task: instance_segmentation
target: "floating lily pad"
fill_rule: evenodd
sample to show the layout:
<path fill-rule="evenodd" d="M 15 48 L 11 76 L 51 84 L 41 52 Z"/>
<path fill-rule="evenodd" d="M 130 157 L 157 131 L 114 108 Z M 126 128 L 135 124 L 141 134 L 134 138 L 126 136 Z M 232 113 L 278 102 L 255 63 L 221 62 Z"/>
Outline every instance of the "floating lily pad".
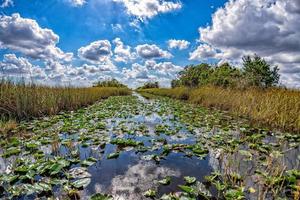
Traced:
<path fill-rule="evenodd" d="M 143 195 L 146 197 L 148 197 L 152 198 L 156 196 L 156 191 L 152 189 L 147 190 Z"/>
<path fill-rule="evenodd" d="M 116 153 L 112 153 L 107 156 L 107 159 L 114 159 L 119 157 L 120 153 L 118 152 L 114 152 Z"/>
<path fill-rule="evenodd" d="M 93 195 L 92 195 L 90 199 L 91 200 L 113 200 L 113 196 L 105 194 L 98 193 Z"/>
<path fill-rule="evenodd" d="M 184 179 L 187 184 L 190 185 L 196 182 L 196 178 L 195 177 L 185 176 Z"/>
<path fill-rule="evenodd" d="M 160 184 L 165 185 L 169 185 L 171 182 L 171 177 L 168 176 L 166 177 L 165 178 L 158 181 Z"/>

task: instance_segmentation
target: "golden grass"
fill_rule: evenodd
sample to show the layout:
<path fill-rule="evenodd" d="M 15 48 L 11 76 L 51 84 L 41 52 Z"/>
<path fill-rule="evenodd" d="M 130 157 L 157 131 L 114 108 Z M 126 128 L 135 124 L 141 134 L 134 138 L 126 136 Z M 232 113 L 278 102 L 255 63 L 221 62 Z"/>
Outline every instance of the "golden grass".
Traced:
<path fill-rule="evenodd" d="M 85 106 L 89 105 L 101 99 L 108 98 L 109 96 L 122 95 L 126 95 L 130 94 L 130 90 L 126 88 L 106 87 L 76 88 L 72 88 L 68 87 L 64 88 L 55 87 L 39 86 L 19 84 L 14 84 L 2 81 L 0 84 L 0 117 L 7 119 L 16 119 L 18 120 L 29 119 L 33 117 L 38 117 L 48 115 L 56 114 L 63 110 L 74 110 L 79 108 Z"/>
<path fill-rule="evenodd" d="M 207 86 L 195 89 L 180 88 L 168 89 L 149 89 L 142 91 L 157 95 L 167 96 L 178 99 L 185 99 L 192 103 L 195 103 L 207 107 L 214 107 L 223 110 L 227 110 L 236 115 L 247 117 L 261 124 L 266 124 L 270 126 L 292 131 L 300 132 L 300 91 L 275 88 L 267 89 L 261 89 L 253 88 L 245 90 L 231 89 L 227 89 L 210 86 Z"/>

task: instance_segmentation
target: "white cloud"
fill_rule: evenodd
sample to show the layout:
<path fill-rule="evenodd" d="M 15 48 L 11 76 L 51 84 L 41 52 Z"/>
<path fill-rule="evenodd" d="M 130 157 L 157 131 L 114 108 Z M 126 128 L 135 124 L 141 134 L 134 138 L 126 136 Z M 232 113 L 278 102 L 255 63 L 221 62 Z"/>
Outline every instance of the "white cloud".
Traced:
<path fill-rule="evenodd" d="M 13 0 L 2 0 L 2 3 L 0 5 L 1 8 L 6 8 L 7 7 L 14 6 L 14 4 Z"/>
<path fill-rule="evenodd" d="M 181 50 L 186 49 L 189 47 L 190 44 L 191 43 L 185 40 L 180 40 L 170 39 L 172 40 L 168 40 L 168 47 L 172 49 L 175 48 L 177 48 Z"/>
<path fill-rule="evenodd" d="M 124 68 L 121 73 L 122 76 L 125 83 L 129 85 L 131 87 L 136 87 L 144 84 L 145 82 L 150 81 L 159 81 L 161 85 L 161 86 L 168 87 L 170 86 L 171 80 L 175 78 L 177 73 L 184 68 L 181 67 L 173 64 L 174 63 L 168 62 L 161 62 L 157 63 L 156 61 L 152 60 L 146 60 L 144 64 L 134 63 L 131 68 L 127 69 L 128 68 Z"/>
<path fill-rule="evenodd" d="M 143 20 L 151 18 L 161 13 L 165 13 L 170 12 L 181 9 L 182 5 L 179 1 L 175 2 L 163 0 L 113 0 L 116 2 L 124 3 L 123 4 L 127 10 L 127 13 L 136 17 L 143 21 Z"/>
<path fill-rule="evenodd" d="M 300 5 L 299 1 L 291 0 L 229 0 L 224 7 L 217 10 L 212 17 L 212 25 L 199 29 L 200 35 L 200 45 L 194 52 L 190 54 L 190 59 L 205 59 L 205 57 L 214 57 L 223 60 L 227 60 L 235 62 L 241 61 L 241 56 L 245 54 L 252 54 L 256 53 L 279 66 L 283 75 L 283 82 L 289 85 L 296 85 L 298 78 L 287 79 L 288 75 L 283 74 L 288 72 L 284 68 L 292 68 L 300 65 L 298 56 L 300 52 L 300 28 L 299 24 L 300 18 Z M 216 55 L 215 51 L 219 52 Z"/>
<path fill-rule="evenodd" d="M 70 61 L 74 55 L 71 53 L 65 53 L 55 45 L 59 42 L 59 36 L 55 34 L 52 30 L 44 28 L 44 29 L 39 26 L 36 21 L 31 19 L 23 18 L 18 14 L 12 14 L 12 16 L 5 16 L 7 15 L 0 16 L 0 49 L 9 49 L 20 52 L 25 55 L 32 58 L 36 59 L 53 60 L 61 60 Z"/>
<path fill-rule="evenodd" d="M 111 45 L 109 41 L 107 40 L 97 40 L 99 41 L 95 41 L 86 46 L 82 47 L 78 50 L 78 55 L 80 58 L 85 60 L 91 63 L 98 64 L 105 62 L 109 59 L 112 53 L 111 50 Z"/>
<path fill-rule="evenodd" d="M 84 5 L 85 3 L 86 5 L 86 0 L 68 0 L 68 1 L 72 6 L 76 7 L 80 7 Z"/>
<path fill-rule="evenodd" d="M 137 54 L 141 57 L 145 59 L 165 58 L 171 58 L 172 56 L 173 55 L 168 52 L 169 51 L 165 51 L 161 49 L 157 46 L 153 44 L 154 45 L 145 44 L 141 45 L 138 45 L 136 48 Z"/>
<path fill-rule="evenodd" d="M 217 54 L 216 50 L 211 46 L 206 44 L 202 44 L 198 46 L 196 50 L 190 53 L 190 58 L 188 59 L 193 60 L 203 60 L 207 58 L 215 58 L 215 57 Z"/>
<path fill-rule="evenodd" d="M 112 27 L 113 32 L 118 33 L 119 32 L 123 32 L 124 31 L 122 25 L 120 24 L 111 24 L 111 29 Z"/>
<path fill-rule="evenodd" d="M 113 40 L 114 45 L 115 43 L 114 56 L 114 60 L 117 62 L 122 62 L 126 63 L 130 60 L 132 60 L 136 57 L 135 53 L 131 52 L 131 47 L 126 45 L 122 42 L 120 38 L 117 38 Z"/>
<path fill-rule="evenodd" d="M 145 67 L 149 70 L 153 70 L 154 73 L 159 74 L 162 76 L 164 76 L 174 78 L 175 74 L 181 70 L 182 70 L 182 67 L 175 65 L 171 62 L 162 62 L 156 63 L 156 62 L 152 60 L 149 60 L 145 61 Z"/>
<path fill-rule="evenodd" d="M 5 54 L 3 59 L 4 60 L 0 62 L 0 71 L 3 76 L 7 78 L 8 77 L 18 77 L 27 78 L 42 79 L 46 77 L 46 75 L 44 71 L 40 68 L 30 63 L 28 59 L 22 57 L 18 57 L 14 54 Z"/>
<path fill-rule="evenodd" d="M 122 74 L 124 74 L 127 80 L 128 79 L 147 79 L 149 78 L 148 73 L 149 73 L 147 69 L 143 66 L 137 63 L 135 63 L 133 64 L 131 69 L 123 69 Z"/>
<path fill-rule="evenodd" d="M 21 58 L 23 57 L 18 58 L 15 54 L 5 54 L 2 62 L 0 62 L 0 71 L 5 74 L 18 74 L 16 75 L 28 74 L 31 72 L 31 68 L 34 66 L 25 58 Z"/>

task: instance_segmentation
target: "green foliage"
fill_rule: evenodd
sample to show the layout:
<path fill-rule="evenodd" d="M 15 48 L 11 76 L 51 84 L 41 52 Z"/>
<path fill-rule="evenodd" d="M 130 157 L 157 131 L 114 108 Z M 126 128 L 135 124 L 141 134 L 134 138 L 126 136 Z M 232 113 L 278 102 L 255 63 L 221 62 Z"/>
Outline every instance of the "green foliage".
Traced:
<path fill-rule="evenodd" d="M 231 66 L 227 63 L 225 63 L 213 69 L 211 74 L 209 78 L 209 83 L 216 86 L 227 87 L 233 87 L 237 86 L 240 80 L 242 74 L 240 70 Z"/>
<path fill-rule="evenodd" d="M 278 73 L 279 69 L 277 66 L 273 67 L 270 66 L 265 60 L 260 57 L 256 55 L 252 56 L 254 57 L 249 56 L 245 56 L 243 59 L 243 72 L 248 84 L 248 85 L 252 86 L 263 87 L 269 87 L 274 86 L 279 83 L 279 79 L 280 77 Z"/>
<path fill-rule="evenodd" d="M 212 70 L 210 65 L 203 63 L 202 64 L 194 66 L 193 65 L 185 67 L 185 68 L 183 71 L 179 72 L 180 82 L 181 85 L 191 87 L 195 87 L 207 84 Z"/>
<path fill-rule="evenodd" d="M 243 68 L 239 69 L 227 63 L 222 64 L 218 66 L 214 66 L 204 63 L 197 65 L 192 65 L 188 66 L 178 74 L 178 79 L 172 80 L 171 84 L 172 88 L 179 87 L 188 87 L 192 88 L 206 85 L 210 85 L 224 87 L 249 87 L 253 86 L 266 88 L 268 87 L 275 86 L 279 81 L 278 67 L 273 67 L 269 64 L 262 58 L 256 55 L 252 56 L 254 57 L 248 56 L 243 57 Z"/>
<path fill-rule="evenodd" d="M 159 83 L 157 82 L 146 82 L 143 86 L 138 88 L 139 89 L 146 89 L 155 88 L 159 88 Z"/>
<path fill-rule="evenodd" d="M 123 88 L 127 88 L 127 86 L 121 83 L 117 80 L 113 78 L 114 79 L 103 80 L 105 81 L 99 81 L 95 83 L 94 82 L 94 87 L 114 87 Z"/>

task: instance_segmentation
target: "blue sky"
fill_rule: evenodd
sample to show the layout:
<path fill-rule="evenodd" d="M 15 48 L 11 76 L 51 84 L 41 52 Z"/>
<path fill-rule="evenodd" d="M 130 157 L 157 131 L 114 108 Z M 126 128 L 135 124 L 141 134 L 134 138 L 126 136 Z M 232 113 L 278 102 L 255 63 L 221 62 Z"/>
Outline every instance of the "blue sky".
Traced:
<path fill-rule="evenodd" d="M 290 0 L 285 1 L 281 0 L 232 0 L 228 2 L 224 0 L 82 0 L 2 0 L 0 27 L 0 54 L 3 77 L 25 77 L 34 76 L 37 82 L 56 84 L 69 84 L 88 85 L 97 80 L 113 77 L 134 87 L 148 81 L 154 81 L 159 80 L 163 86 L 168 86 L 171 79 L 176 78 L 176 73 L 186 65 L 204 62 L 229 62 L 239 67 L 242 55 L 247 54 L 258 53 L 271 62 L 281 67 L 283 83 L 292 87 L 299 87 L 299 66 L 300 60 L 295 55 L 299 52 L 297 35 L 300 31 L 293 23 L 299 19 L 298 4 Z M 268 37 L 283 37 L 281 31 L 275 31 L 274 27 L 296 32 L 295 36 L 287 37 L 292 41 L 282 43 L 286 48 L 280 48 L 273 41 L 267 42 Z M 276 24 L 274 14 L 283 17 L 277 10 L 286 11 L 291 18 L 286 22 Z M 256 41 L 266 41 L 264 47 Z M 282 58 L 278 58 L 278 54 L 287 54 Z M 291 47 L 291 43 L 296 43 L 296 48 Z M 255 16 L 263 16 L 257 20 Z"/>

